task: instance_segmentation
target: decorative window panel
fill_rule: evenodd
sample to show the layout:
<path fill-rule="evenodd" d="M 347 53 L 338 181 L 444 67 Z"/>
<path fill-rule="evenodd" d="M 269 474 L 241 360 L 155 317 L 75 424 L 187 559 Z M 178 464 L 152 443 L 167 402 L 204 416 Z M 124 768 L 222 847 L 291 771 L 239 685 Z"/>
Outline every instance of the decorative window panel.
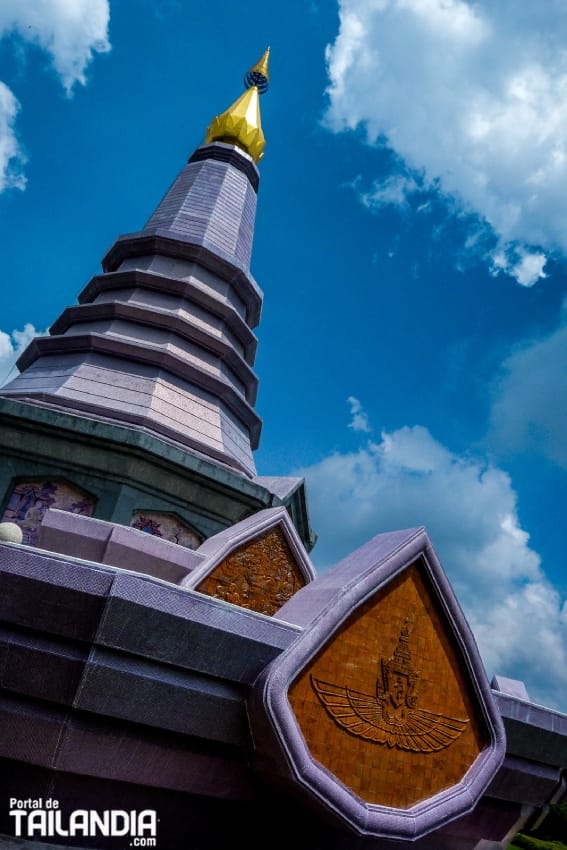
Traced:
<path fill-rule="evenodd" d="M 47 509 L 51 507 L 87 516 L 92 516 L 95 505 L 94 497 L 66 482 L 49 480 L 35 480 L 22 482 L 15 484 L 11 492 L 2 520 L 16 523 L 22 529 L 23 537 L 23 543 L 30 545 L 38 545 L 40 524 Z"/>
<path fill-rule="evenodd" d="M 150 534 L 193 550 L 198 548 L 201 544 L 202 540 L 201 536 L 188 525 L 174 515 L 138 510 L 133 513 L 130 526 Z"/>

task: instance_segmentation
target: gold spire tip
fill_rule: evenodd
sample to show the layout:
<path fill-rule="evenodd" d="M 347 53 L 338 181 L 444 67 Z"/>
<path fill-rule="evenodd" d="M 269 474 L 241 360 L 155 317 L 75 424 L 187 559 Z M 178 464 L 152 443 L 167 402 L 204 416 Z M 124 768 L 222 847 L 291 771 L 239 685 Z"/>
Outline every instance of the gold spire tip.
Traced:
<path fill-rule="evenodd" d="M 268 47 L 256 64 L 249 69 L 244 78 L 244 84 L 247 90 L 224 112 L 214 118 L 207 130 L 205 140 L 207 144 L 216 141 L 222 141 L 236 145 L 252 156 L 256 163 L 261 159 L 266 144 L 261 125 L 259 102 L 259 95 L 267 91 L 270 82 L 268 69 L 270 48 Z"/>
<path fill-rule="evenodd" d="M 269 74 L 269 63 L 270 47 L 268 47 L 255 65 L 248 70 L 244 78 L 244 83 L 247 88 L 256 86 L 261 94 L 265 93 L 269 86 L 270 81 Z"/>

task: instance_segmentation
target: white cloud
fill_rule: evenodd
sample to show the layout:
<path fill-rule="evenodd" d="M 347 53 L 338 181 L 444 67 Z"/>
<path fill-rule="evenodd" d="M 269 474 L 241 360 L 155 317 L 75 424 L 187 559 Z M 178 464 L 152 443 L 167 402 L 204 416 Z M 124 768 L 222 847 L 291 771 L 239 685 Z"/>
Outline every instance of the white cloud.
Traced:
<path fill-rule="evenodd" d="M 560 0 L 528 4 L 505 0 L 402 0 L 340 0 L 340 32 L 327 50 L 330 102 L 326 118 L 329 128 L 339 131 L 363 125 L 371 142 L 387 143 L 405 163 L 405 169 L 423 176 L 423 185 L 456 198 L 463 211 L 475 214 L 490 224 L 499 247 L 491 262 L 492 271 L 512 274 L 522 285 L 530 285 L 543 275 L 546 256 L 554 250 L 567 251 L 567 209 L 563 200 L 567 173 L 567 53 L 564 48 L 567 8 Z M 523 253 L 514 260 L 507 255 L 519 246 Z"/>
<path fill-rule="evenodd" d="M 372 430 L 369 423 L 368 417 L 361 404 L 357 398 L 350 396 L 347 400 L 349 404 L 352 418 L 348 426 L 350 428 L 355 431 L 360 431 L 369 433 Z"/>
<path fill-rule="evenodd" d="M 24 189 L 26 181 L 21 169 L 25 161 L 25 156 L 19 143 L 15 130 L 15 122 L 20 106 L 17 100 L 9 88 L 0 81 L 0 192 L 10 188 Z"/>
<path fill-rule="evenodd" d="M 516 278 L 518 283 L 527 287 L 533 286 L 538 280 L 547 276 L 544 271 L 547 260 L 546 254 L 536 250 L 530 251 L 525 249 L 521 246 L 500 246 L 489 254 L 490 268 L 491 273 L 495 276 L 501 272 L 505 272 Z"/>
<path fill-rule="evenodd" d="M 401 174 L 394 174 L 383 180 L 375 181 L 370 192 L 360 192 L 359 197 L 364 206 L 372 210 L 379 209 L 386 206 L 394 206 L 403 211 L 409 210 L 409 198 L 421 189 L 414 178 Z"/>
<path fill-rule="evenodd" d="M 109 9 L 108 0 L 25 0 L 1 0 L 0 5 L 0 39 L 15 35 L 25 43 L 36 45 L 48 54 L 67 94 L 71 94 L 74 84 L 86 84 L 85 70 L 96 52 L 107 52 L 110 48 L 108 37 Z M 22 168 L 26 158 L 15 130 L 15 120 L 21 106 L 11 90 L 0 80 L 0 192 L 10 188 L 25 189 L 26 181 Z"/>
<path fill-rule="evenodd" d="M 501 453 L 517 453 L 529 450 L 542 454 L 567 470 L 567 373 L 564 366 L 567 361 L 567 309 L 563 308 L 563 321 L 556 330 L 540 338 L 533 340 L 515 351 L 505 360 L 493 387 L 494 397 L 491 413 L 491 430 L 488 441 Z"/>
<path fill-rule="evenodd" d="M 110 48 L 108 37 L 108 26 L 110 13 L 108 0 L 28 0 L 24 3 L 19 0 L 4 0 L 0 5 L 0 36 L 16 33 L 25 41 L 37 45 L 48 53 L 66 91 L 70 93 L 75 83 L 86 84 L 85 71 L 95 53 L 107 52 Z"/>
<path fill-rule="evenodd" d="M 18 358 L 27 346 L 33 337 L 40 335 L 39 333 L 31 323 L 26 323 L 22 331 L 15 329 L 10 334 L 0 330 L 0 386 L 4 385 L 8 380 L 14 377 L 14 372 L 18 370 L 15 365 Z"/>
<path fill-rule="evenodd" d="M 488 669 L 514 670 L 518 679 L 526 678 L 528 694 L 533 700 L 565 711 L 565 696 L 567 685 L 567 605 L 562 601 L 556 589 L 547 581 L 527 583 L 515 592 L 509 593 L 496 605 L 490 608 L 480 616 L 475 611 L 469 621 L 478 643 L 482 647 L 484 660 Z"/>
<path fill-rule="evenodd" d="M 539 556 L 529 545 L 529 535 L 519 525 L 515 493 L 507 473 L 478 459 L 458 456 L 434 439 L 426 428 L 418 426 L 383 434 L 380 443 L 370 442 L 356 452 L 332 455 L 310 467 L 295 472 L 306 477 L 313 523 L 320 537 L 313 554 L 317 566 L 323 570 L 379 532 L 425 525 L 474 631 L 490 675 L 496 673 L 526 680 L 531 696 L 553 705 L 567 684 L 567 619 L 558 594 L 541 570 Z M 555 670 L 553 686 L 541 673 L 541 658 L 546 658 L 546 668 Z"/>

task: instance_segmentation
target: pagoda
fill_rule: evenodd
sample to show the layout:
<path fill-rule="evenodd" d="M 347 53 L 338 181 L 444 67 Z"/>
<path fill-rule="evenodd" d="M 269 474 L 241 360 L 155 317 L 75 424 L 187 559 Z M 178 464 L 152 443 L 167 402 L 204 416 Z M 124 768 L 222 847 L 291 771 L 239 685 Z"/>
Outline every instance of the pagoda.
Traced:
<path fill-rule="evenodd" d="M 49 336 L 35 338 L 18 361 L 20 373 L 0 394 L 0 846 L 16 850 L 147 847 L 163 850 L 260 850 L 272 845 L 314 850 L 505 850 L 517 830 L 534 828 L 566 794 L 567 715 L 533 704 L 522 683 L 499 676 L 488 682 L 473 634 L 424 527 L 381 533 L 322 575 L 316 575 L 309 553 L 313 544 L 303 478 L 257 476 L 253 458 L 262 425 L 254 408 L 257 382 L 253 369 L 262 292 L 249 272 L 261 159 L 265 145 L 258 103 L 269 85 L 268 50 L 245 75 L 245 92 L 210 123 L 205 137 L 140 232 L 120 236 L 103 258 L 103 268 L 51 327 Z"/>
<path fill-rule="evenodd" d="M 0 492 L 6 492 L 16 478 L 33 486 L 20 485 L 3 517 L 21 522 L 31 506 L 38 519 L 47 505 L 75 510 L 120 524 L 142 523 L 172 537 L 174 527 L 187 540 L 199 541 L 262 508 L 284 505 L 288 509 L 307 548 L 315 542 L 308 520 L 303 481 L 296 478 L 257 477 L 252 453 L 260 441 L 261 421 L 254 408 L 258 382 L 253 370 L 257 341 L 253 331 L 260 318 L 263 293 L 249 271 L 260 175 L 257 166 L 265 145 L 258 98 L 268 87 L 268 50 L 246 76 L 246 92 L 208 126 L 205 143 L 194 152 L 140 232 L 120 236 L 102 260 L 103 273 L 95 276 L 80 293 L 78 306 L 68 307 L 50 328 L 49 336 L 35 338 L 17 362 L 21 373 L 0 392 L 0 447 L 4 460 L 0 474 Z M 38 535 L 32 512 L 23 531 L 26 541 Z M 46 494 L 36 474 L 39 469 L 51 490 Z"/>

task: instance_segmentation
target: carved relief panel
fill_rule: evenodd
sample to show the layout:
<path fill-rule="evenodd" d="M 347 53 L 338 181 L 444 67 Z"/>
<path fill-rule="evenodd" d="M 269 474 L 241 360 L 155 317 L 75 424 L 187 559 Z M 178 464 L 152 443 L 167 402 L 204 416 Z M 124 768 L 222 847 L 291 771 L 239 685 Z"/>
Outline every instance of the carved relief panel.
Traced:
<path fill-rule="evenodd" d="M 412 842 L 472 811 L 500 769 L 505 753 L 505 731 L 474 638 L 424 528 L 379 534 L 296 594 L 277 615 L 301 629 L 296 639 L 255 681 L 247 705 L 255 746 L 253 764 L 266 777 L 278 777 L 284 786 L 357 834 Z"/>
<path fill-rule="evenodd" d="M 292 684 L 288 698 L 312 755 L 365 802 L 404 809 L 459 782 L 485 746 L 485 737 L 477 722 L 478 706 L 427 580 L 416 563 L 352 614 L 338 632 Z"/>
<path fill-rule="evenodd" d="M 305 585 L 306 581 L 280 528 L 276 527 L 237 548 L 221 561 L 214 569 L 196 588 L 200 592 L 267 615 L 274 615 L 294 593 Z"/>

